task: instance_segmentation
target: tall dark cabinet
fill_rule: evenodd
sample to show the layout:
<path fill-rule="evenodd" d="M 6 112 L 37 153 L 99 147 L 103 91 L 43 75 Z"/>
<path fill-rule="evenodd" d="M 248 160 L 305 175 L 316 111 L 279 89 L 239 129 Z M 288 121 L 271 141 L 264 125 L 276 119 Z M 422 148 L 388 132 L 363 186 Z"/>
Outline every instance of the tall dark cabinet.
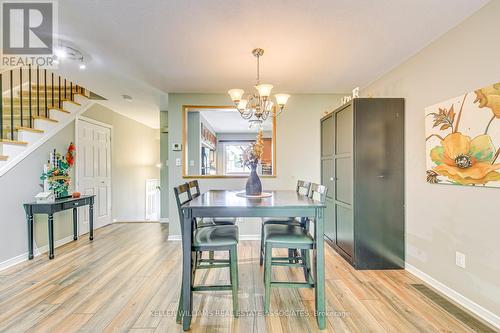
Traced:
<path fill-rule="evenodd" d="M 357 269 L 391 269 L 404 268 L 405 255 L 404 200 L 404 100 L 399 98 L 356 98 L 321 119 L 321 173 L 322 183 L 328 187 L 327 208 L 325 212 L 325 237 L 331 246 Z"/>

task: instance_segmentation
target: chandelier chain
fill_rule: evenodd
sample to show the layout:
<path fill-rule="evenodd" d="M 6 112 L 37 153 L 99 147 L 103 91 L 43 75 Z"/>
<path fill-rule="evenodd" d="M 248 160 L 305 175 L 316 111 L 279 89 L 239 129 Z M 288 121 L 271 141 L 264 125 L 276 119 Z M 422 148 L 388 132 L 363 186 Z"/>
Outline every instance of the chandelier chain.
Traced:
<path fill-rule="evenodd" d="M 260 83 L 260 56 L 258 55 L 256 55 L 257 59 L 257 85 L 261 84 Z"/>

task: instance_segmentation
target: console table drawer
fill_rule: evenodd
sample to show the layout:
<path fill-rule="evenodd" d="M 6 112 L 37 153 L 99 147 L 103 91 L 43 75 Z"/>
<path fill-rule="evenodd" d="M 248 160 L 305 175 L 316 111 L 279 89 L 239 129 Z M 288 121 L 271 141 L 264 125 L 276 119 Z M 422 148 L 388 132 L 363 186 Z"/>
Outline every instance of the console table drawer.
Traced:
<path fill-rule="evenodd" d="M 85 204 L 85 202 L 80 201 L 76 201 L 74 202 L 68 202 L 63 204 L 63 210 L 75 208 L 86 205 Z"/>

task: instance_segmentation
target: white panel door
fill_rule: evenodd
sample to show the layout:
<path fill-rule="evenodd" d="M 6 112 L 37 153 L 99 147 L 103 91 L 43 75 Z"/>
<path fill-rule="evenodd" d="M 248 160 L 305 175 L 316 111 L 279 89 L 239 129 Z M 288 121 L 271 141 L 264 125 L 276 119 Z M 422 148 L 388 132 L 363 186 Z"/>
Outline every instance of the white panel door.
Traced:
<path fill-rule="evenodd" d="M 146 179 L 146 213 L 145 219 L 148 221 L 160 221 L 160 179 Z"/>
<path fill-rule="evenodd" d="M 111 222 L 111 129 L 106 127 L 94 124 L 83 120 L 79 120 L 78 125 L 78 153 L 77 157 L 78 177 L 78 188 L 81 193 L 87 195 L 92 194 L 96 195 L 94 207 L 94 229 L 107 225 Z M 88 210 L 82 209 L 79 216 L 79 235 L 87 233 L 89 229 Z"/>

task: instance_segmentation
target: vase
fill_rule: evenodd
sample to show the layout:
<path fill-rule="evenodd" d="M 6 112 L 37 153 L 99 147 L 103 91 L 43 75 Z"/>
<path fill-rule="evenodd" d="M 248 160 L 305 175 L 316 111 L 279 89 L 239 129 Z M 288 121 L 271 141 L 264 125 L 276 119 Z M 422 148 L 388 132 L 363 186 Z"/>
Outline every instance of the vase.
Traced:
<path fill-rule="evenodd" d="M 262 186 L 261 181 L 256 171 L 257 165 L 258 164 L 252 164 L 251 167 L 251 171 L 246 184 L 246 195 L 260 195 L 262 192 Z"/>

